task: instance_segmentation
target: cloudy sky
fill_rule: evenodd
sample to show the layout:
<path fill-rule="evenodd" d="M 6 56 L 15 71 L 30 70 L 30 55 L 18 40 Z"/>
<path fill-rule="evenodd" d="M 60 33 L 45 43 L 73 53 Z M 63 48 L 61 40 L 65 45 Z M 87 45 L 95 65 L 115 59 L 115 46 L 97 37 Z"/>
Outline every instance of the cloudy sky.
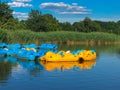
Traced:
<path fill-rule="evenodd" d="M 73 23 L 74 22 L 83 20 L 85 17 L 89 17 L 93 20 L 111 21 L 116 21 L 120 20 L 120 0 L 2 0 L 0 1 L 4 1 L 8 2 L 8 4 L 14 11 L 13 13 L 15 17 L 19 18 L 20 20 L 28 18 L 28 14 L 31 10 L 32 9 L 36 10 L 36 9 L 41 11 L 43 15 L 44 14 L 48 14 L 47 13 L 51 14 L 55 17 L 61 22 L 69 22 Z"/>

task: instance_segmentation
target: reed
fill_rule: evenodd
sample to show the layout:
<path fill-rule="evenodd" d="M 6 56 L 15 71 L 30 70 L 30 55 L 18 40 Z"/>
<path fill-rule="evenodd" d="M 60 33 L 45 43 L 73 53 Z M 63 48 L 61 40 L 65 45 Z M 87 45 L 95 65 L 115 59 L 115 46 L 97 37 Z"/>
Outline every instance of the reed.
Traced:
<path fill-rule="evenodd" d="M 36 44 L 45 43 L 55 43 L 64 44 L 62 43 L 67 44 L 90 44 L 92 45 L 97 44 L 101 45 L 99 44 L 120 44 L 120 36 L 115 34 L 109 33 L 96 32 L 86 33 L 78 32 L 62 31 L 46 32 L 33 32 L 29 30 L 17 30 L 13 31 L 7 30 L 0 30 L 0 42 L 13 43 L 38 43 Z"/>

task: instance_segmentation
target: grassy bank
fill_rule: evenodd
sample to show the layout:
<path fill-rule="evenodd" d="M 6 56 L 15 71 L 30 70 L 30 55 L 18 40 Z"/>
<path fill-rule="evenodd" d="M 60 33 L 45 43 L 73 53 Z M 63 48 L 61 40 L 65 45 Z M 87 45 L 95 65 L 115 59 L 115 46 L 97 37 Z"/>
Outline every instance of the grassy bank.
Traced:
<path fill-rule="evenodd" d="M 43 43 L 48 43 L 48 42 L 52 43 L 56 43 L 63 44 L 61 43 L 70 44 L 117 44 L 119 43 L 120 45 L 120 36 L 113 34 L 98 32 L 87 33 L 75 32 L 62 31 L 50 32 L 34 32 L 27 30 L 18 30 L 14 31 L 6 30 L 0 30 L 0 42 L 13 43 L 34 43 L 38 44 Z"/>

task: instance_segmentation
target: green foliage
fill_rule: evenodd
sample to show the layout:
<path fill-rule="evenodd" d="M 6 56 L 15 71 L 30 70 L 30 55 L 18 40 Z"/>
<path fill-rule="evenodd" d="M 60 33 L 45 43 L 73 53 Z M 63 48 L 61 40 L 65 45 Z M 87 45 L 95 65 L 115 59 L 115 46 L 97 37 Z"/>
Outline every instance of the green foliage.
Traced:
<path fill-rule="evenodd" d="M 8 3 L 5 3 L 1 2 L 0 5 L 0 28 L 2 28 L 8 24 L 6 23 L 9 23 L 11 18 L 13 18 L 12 14 L 12 10 L 10 8 L 7 4 Z"/>
<path fill-rule="evenodd" d="M 107 22 L 99 21 L 94 21 L 100 25 L 102 33 L 103 32 L 114 33 L 119 35 L 120 33 L 120 25 L 119 20 L 117 23 L 112 21 Z"/>
<path fill-rule="evenodd" d="M 0 29 L 0 42 L 7 42 L 7 30 Z"/>
<path fill-rule="evenodd" d="M 36 10 L 31 10 L 30 14 L 29 12 L 29 17 L 27 21 L 26 22 L 27 27 L 33 31 L 37 31 L 35 32 L 41 31 L 42 26 L 44 30 L 45 29 L 44 26 L 41 25 L 41 22 L 45 20 L 42 18 L 42 15 L 40 11 Z"/>
<path fill-rule="evenodd" d="M 1 1 L 0 6 L 0 29 L 5 29 L 12 30 L 23 29 L 27 29 L 25 23 L 24 25 L 23 21 L 19 21 L 18 19 L 13 18 L 12 12 L 13 12 L 10 8 L 7 3 L 2 3 Z"/>
<path fill-rule="evenodd" d="M 50 14 L 47 14 L 43 15 L 43 17 L 46 23 L 46 26 L 48 30 L 46 31 L 57 31 L 61 30 L 61 28 L 59 24 L 58 20 L 51 15 Z"/>
<path fill-rule="evenodd" d="M 93 32 L 97 31 L 97 32 L 101 30 L 101 27 L 98 25 L 100 24 L 98 24 L 90 19 L 91 18 L 86 17 L 83 21 L 79 22 L 75 22 L 73 25 L 74 29 L 74 31 L 87 32 Z"/>
<path fill-rule="evenodd" d="M 25 22 L 21 21 L 17 21 L 19 20 L 17 19 L 12 18 L 8 20 L 10 21 L 6 23 L 8 24 L 4 26 L 3 29 L 12 30 L 22 29 L 25 30 L 27 29 Z"/>
<path fill-rule="evenodd" d="M 60 27 L 58 21 L 57 22 L 56 17 L 55 19 L 52 15 L 48 14 L 42 15 L 40 11 L 36 10 L 31 10 L 30 14 L 29 12 L 29 17 L 27 21 L 26 20 L 26 24 L 30 30 L 31 28 L 31 30 L 36 32 L 45 31 L 43 32 L 50 31 L 56 31 L 60 30 Z"/>
<path fill-rule="evenodd" d="M 74 31 L 85 32 L 85 28 L 83 23 L 81 22 L 75 22 L 74 24 L 73 22 L 73 27 Z"/>
<path fill-rule="evenodd" d="M 120 35 L 120 21 L 116 22 L 111 21 L 107 22 L 99 21 L 94 21 L 87 17 L 82 21 L 78 22 L 75 22 L 72 24 L 68 22 L 63 22 L 63 23 L 58 21 L 57 19 L 50 14 L 45 14 L 43 15 L 41 11 L 37 10 L 31 10 L 31 12 L 29 12 L 29 18 L 26 20 L 19 21 L 18 19 L 14 18 L 12 14 L 13 10 L 11 10 L 7 3 L 1 2 L 0 5 L 0 29 L 14 30 L 15 31 L 19 29 L 20 31 L 23 30 L 28 30 L 28 29 L 35 32 L 43 32 L 60 31 L 68 31 L 83 32 L 87 33 L 94 32 L 102 32 L 113 33 L 119 35 Z M 6 40 L 5 38 L 4 40 Z"/>
<path fill-rule="evenodd" d="M 60 23 L 60 25 L 63 31 L 73 31 L 73 26 L 70 24 L 72 23 L 66 22 L 62 23 Z"/>

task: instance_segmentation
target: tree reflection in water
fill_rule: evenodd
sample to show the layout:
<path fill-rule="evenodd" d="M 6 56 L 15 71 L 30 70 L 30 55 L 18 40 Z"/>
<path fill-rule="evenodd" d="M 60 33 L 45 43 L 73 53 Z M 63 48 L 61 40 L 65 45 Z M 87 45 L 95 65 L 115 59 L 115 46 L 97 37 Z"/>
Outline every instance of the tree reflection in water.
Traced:
<path fill-rule="evenodd" d="M 27 69 L 27 70 L 30 74 L 31 75 L 35 76 L 36 78 L 37 74 L 37 73 L 41 72 L 43 70 L 43 66 L 37 62 L 33 61 L 23 60 L 18 60 L 17 63 L 22 67 L 25 69 Z"/>
<path fill-rule="evenodd" d="M 9 79 L 9 77 L 11 73 L 11 68 L 12 66 L 10 62 L 2 62 L 4 61 L 0 62 L 0 83 L 2 83 Z"/>
<path fill-rule="evenodd" d="M 120 58 L 120 48 L 118 51 L 118 58 Z"/>

